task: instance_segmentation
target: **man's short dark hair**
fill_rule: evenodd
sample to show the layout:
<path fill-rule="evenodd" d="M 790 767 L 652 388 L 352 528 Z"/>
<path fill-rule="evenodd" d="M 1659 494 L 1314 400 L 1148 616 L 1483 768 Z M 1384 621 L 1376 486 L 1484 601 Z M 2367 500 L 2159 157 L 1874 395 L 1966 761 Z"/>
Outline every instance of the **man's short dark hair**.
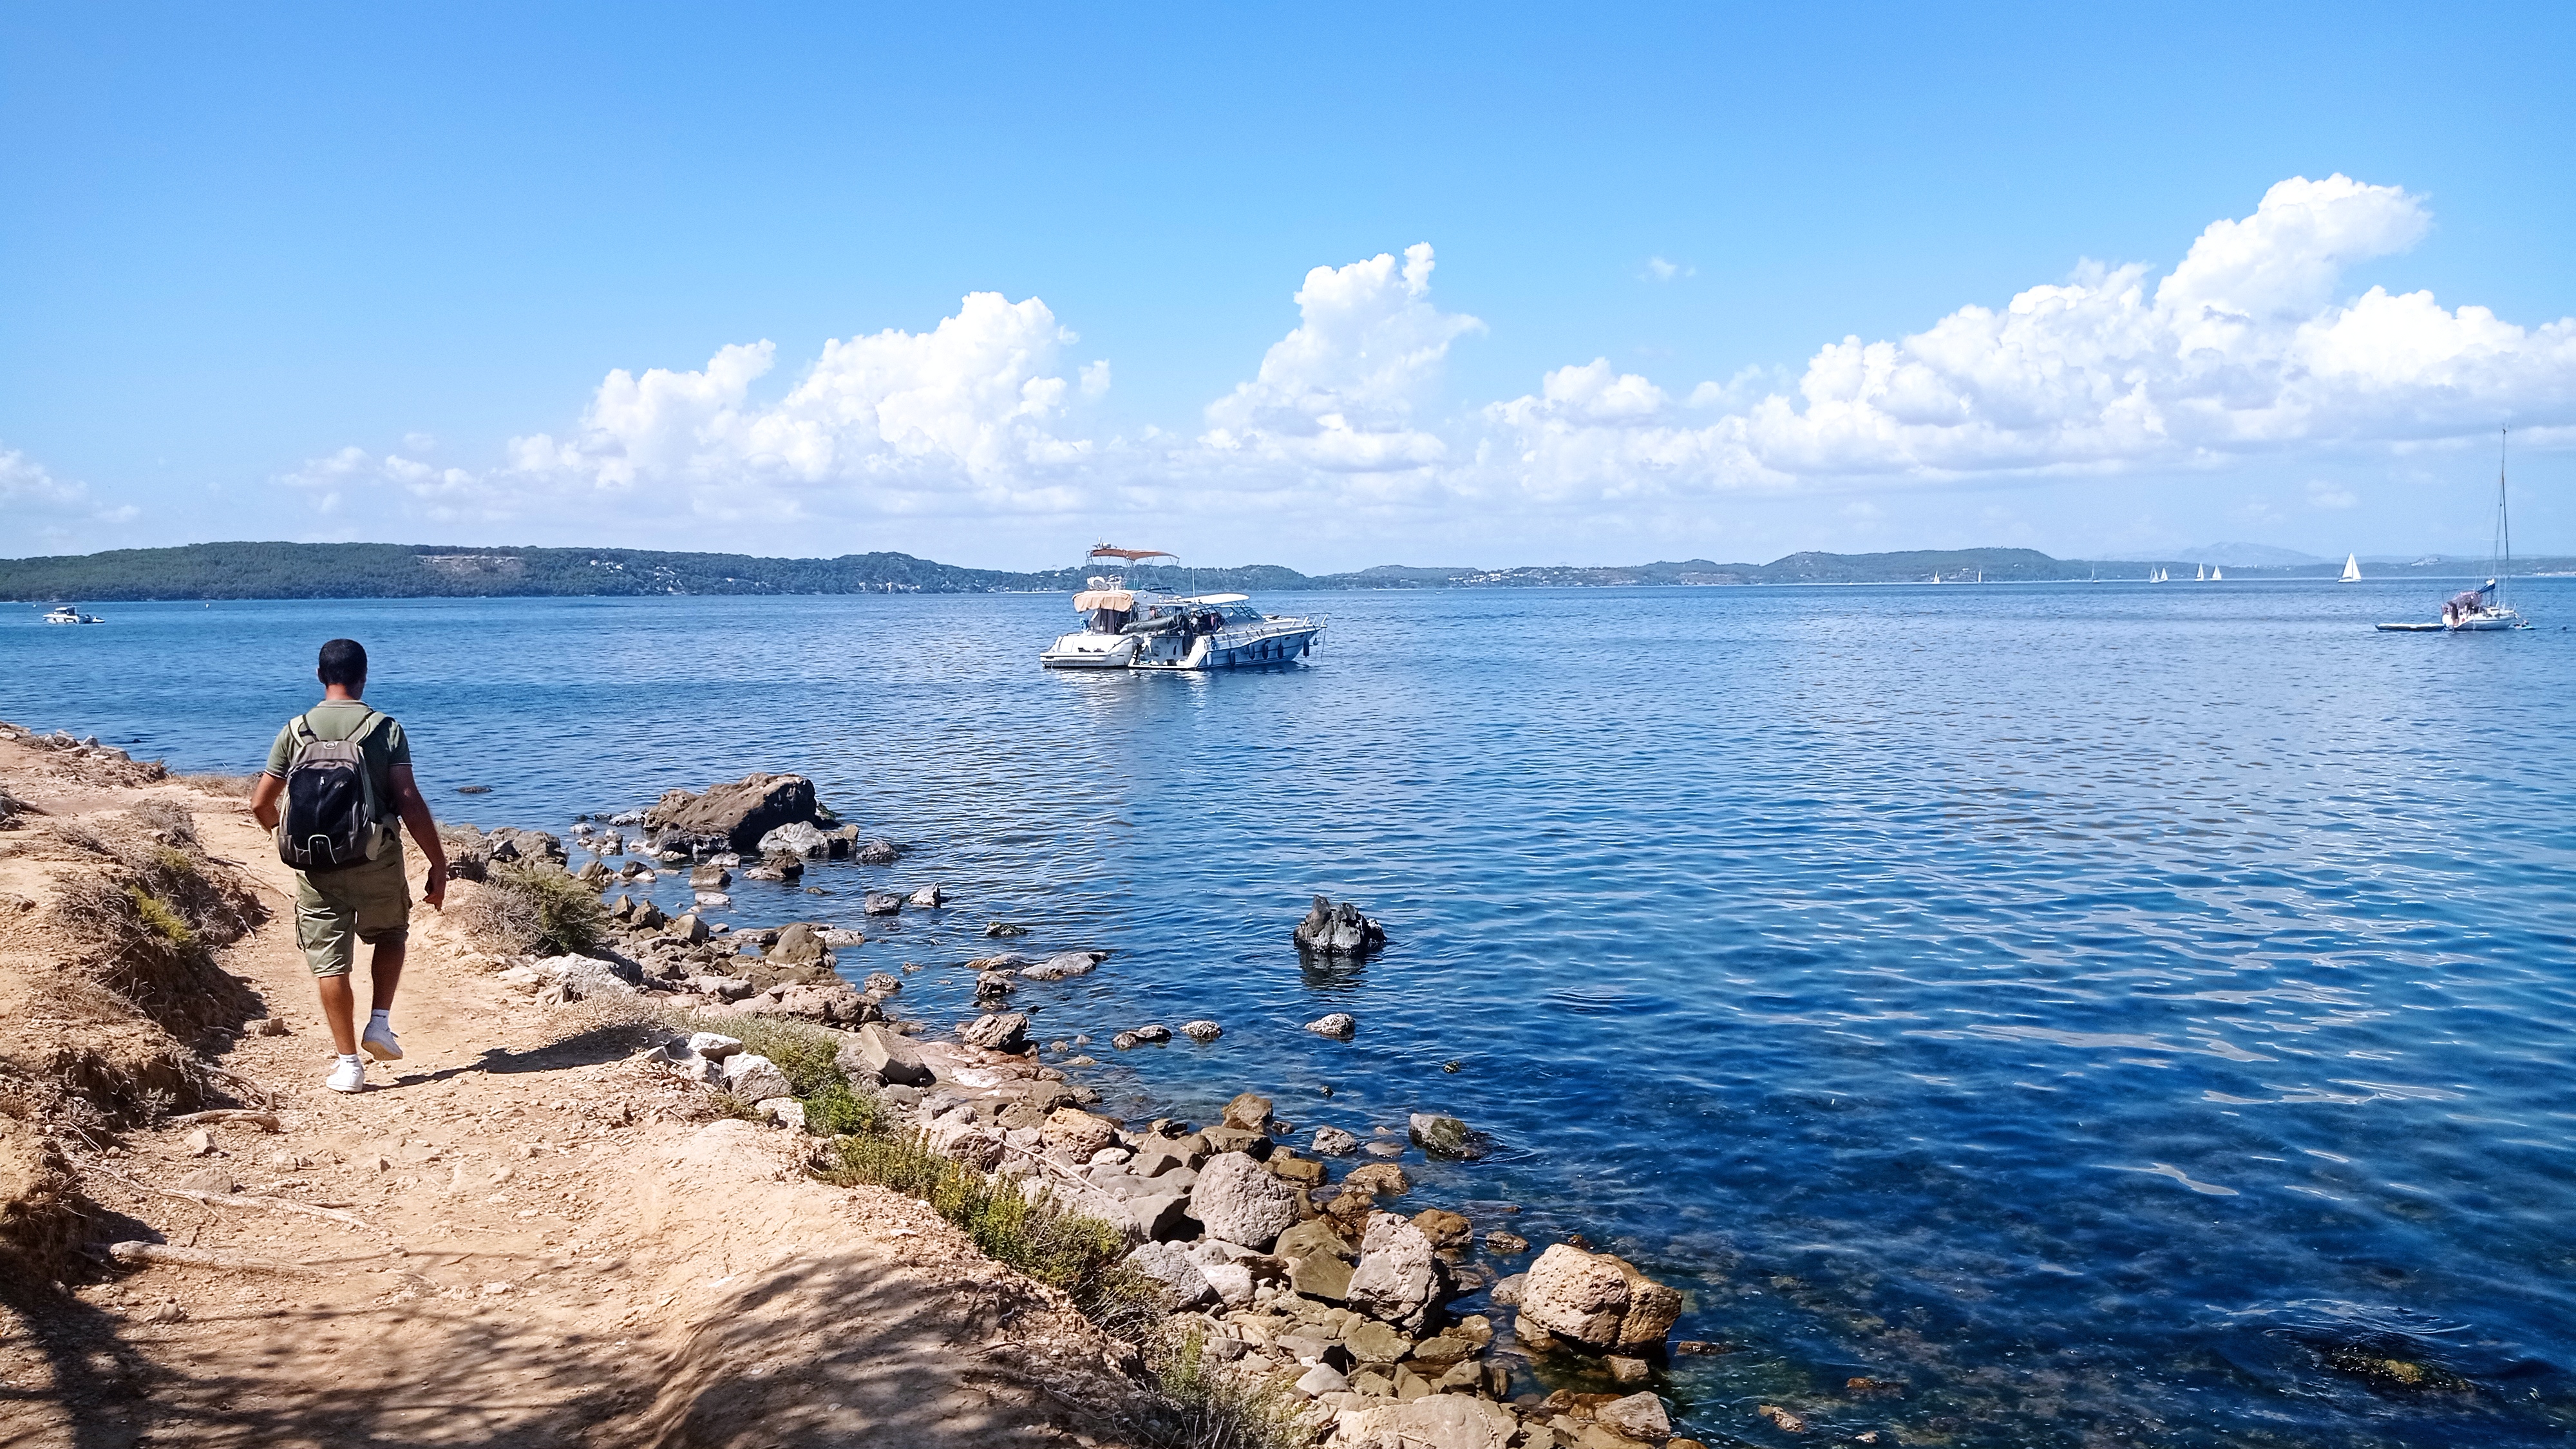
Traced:
<path fill-rule="evenodd" d="M 352 639 L 338 638 L 326 642 L 320 649 L 317 674 L 323 685 L 360 686 L 366 681 L 368 670 L 367 655 L 362 645 Z"/>

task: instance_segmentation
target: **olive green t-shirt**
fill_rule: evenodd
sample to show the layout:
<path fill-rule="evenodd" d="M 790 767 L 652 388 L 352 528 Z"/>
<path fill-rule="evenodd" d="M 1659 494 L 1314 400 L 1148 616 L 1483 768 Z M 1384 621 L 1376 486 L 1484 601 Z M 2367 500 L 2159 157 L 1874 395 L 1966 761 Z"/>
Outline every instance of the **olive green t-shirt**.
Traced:
<path fill-rule="evenodd" d="M 361 743 L 361 754 L 366 760 L 379 805 L 390 819 L 394 812 L 394 798 L 390 778 L 391 767 L 412 763 L 407 738 L 398 722 L 358 701 L 325 700 L 306 712 L 303 717 L 315 737 L 327 740 L 346 739 L 375 713 L 380 715 Z M 302 744 L 291 720 L 282 728 L 272 745 L 264 771 L 283 780 Z"/>

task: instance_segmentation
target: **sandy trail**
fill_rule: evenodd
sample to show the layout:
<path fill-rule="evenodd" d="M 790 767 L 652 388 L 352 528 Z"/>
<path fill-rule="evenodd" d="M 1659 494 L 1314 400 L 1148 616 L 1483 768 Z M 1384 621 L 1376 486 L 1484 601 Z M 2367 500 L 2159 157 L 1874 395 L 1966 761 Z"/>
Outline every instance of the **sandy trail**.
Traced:
<path fill-rule="evenodd" d="M 480 973 L 428 906 L 415 907 L 411 958 L 394 1018 L 407 1058 L 370 1067 L 371 1090 L 350 1097 L 321 1087 L 331 1049 L 287 909 L 293 882 L 243 804 L 170 783 L 118 788 L 65 780 L 37 749 L 0 741 L 0 779 L 48 811 L 0 862 L 0 888 L 36 898 L 88 864 L 35 838 L 65 820 L 107 832 L 144 797 L 173 799 L 194 811 L 205 851 L 254 881 L 275 914 L 221 959 L 286 1031 L 216 1039 L 214 1064 L 271 1092 L 280 1129 L 177 1124 L 130 1132 L 74 1160 L 100 1213 L 93 1240 L 148 1240 L 286 1266 L 291 1272 L 158 1265 L 98 1272 L 66 1293 L 47 1284 L 10 1284 L 0 1356 L 0 1446 L 461 1444 L 978 1445 L 1123 1442 L 1139 1404 L 1130 1355 L 1052 1293 L 987 1260 L 925 1205 L 881 1191 L 831 1189 L 798 1172 L 808 1138 L 728 1119 L 638 1058 L 661 1034 L 606 1008 L 537 1006 Z M 56 956 L 26 910 L 0 936 L 1 1011 L 40 1001 Z M 358 1219 L 359 1227 L 274 1206 L 215 1204 L 172 1195 L 174 1189 L 301 1204 Z"/>

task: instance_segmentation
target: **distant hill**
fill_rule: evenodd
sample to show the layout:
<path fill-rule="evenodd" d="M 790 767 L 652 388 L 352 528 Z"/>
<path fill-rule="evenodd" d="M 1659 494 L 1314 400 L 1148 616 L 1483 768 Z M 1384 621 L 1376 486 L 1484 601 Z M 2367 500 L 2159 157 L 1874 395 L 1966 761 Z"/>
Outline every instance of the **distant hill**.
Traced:
<path fill-rule="evenodd" d="M 802 560 L 646 550 L 237 542 L 0 561 L 0 599 L 25 602 L 228 599 L 1024 592 L 1068 592 L 1101 567 L 1019 572 L 965 568 L 887 551 Z M 1222 568 L 1130 567 L 1121 572 L 1134 584 L 1175 590 L 1260 592 L 1435 588 L 1705 586 L 2145 579 L 2155 568 L 2193 570 L 2194 559 L 2062 560 L 2029 549 L 1991 548 L 1855 554 L 1800 552 L 1763 564 L 1682 560 L 1623 566 L 1534 565 L 1494 569 L 1384 565 L 1349 573 L 1312 577 L 1275 564 Z M 2371 576 L 2461 577 L 2483 572 L 2484 561 L 2425 556 L 2406 564 L 2374 564 Z M 2339 562 L 2261 565 L 2227 563 L 2231 578 L 2331 577 Z M 2517 573 L 2576 572 L 2576 558 L 2537 558 L 2517 562 Z"/>

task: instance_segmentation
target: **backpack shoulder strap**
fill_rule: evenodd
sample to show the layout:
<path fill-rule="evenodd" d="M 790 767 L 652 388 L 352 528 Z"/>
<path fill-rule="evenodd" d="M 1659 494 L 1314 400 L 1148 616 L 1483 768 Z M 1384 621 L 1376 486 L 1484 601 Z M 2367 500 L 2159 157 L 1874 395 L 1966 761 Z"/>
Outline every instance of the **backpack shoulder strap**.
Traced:
<path fill-rule="evenodd" d="M 301 743 L 307 745 L 318 742 L 318 734 L 312 729 L 306 716 L 300 713 L 290 721 L 289 728 L 298 735 Z"/>

